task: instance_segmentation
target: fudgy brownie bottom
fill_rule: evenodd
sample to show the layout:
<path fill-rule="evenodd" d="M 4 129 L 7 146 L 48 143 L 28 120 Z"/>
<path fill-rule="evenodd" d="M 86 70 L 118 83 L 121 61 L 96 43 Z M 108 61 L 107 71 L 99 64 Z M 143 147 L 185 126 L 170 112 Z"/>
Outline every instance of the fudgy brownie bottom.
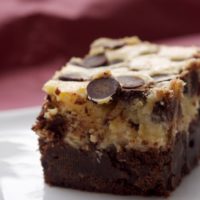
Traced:
<path fill-rule="evenodd" d="M 197 165 L 200 154 L 200 117 L 198 117 L 190 124 L 189 135 L 185 133 L 178 133 L 176 139 L 175 144 L 170 148 L 166 150 L 158 150 L 152 149 L 146 152 L 142 152 L 135 150 L 126 150 L 118 152 L 113 148 L 100 151 L 95 150 L 91 151 L 78 150 L 60 141 L 54 142 L 46 142 L 42 140 L 39 140 L 40 150 L 42 155 L 41 159 L 46 183 L 57 186 L 67 187 L 90 191 L 94 191 L 126 195 L 130 194 L 145 195 L 167 195 L 178 186 L 183 176 L 190 172 L 193 167 Z"/>

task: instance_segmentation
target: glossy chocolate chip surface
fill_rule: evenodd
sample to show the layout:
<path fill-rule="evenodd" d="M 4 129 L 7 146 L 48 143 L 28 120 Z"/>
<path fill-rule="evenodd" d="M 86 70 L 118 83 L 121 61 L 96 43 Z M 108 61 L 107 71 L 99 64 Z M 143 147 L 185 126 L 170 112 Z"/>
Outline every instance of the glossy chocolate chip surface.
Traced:
<path fill-rule="evenodd" d="M 66 73 L 68 74 L 64 74 L 58 77 L 60 78 L 57 79 L 64 81 L 84 81 L 88 80 L 88 77 L 86 77 L 80 73 Z"/>
<path fill-rule="evenodd" d="M 108 97 L 113 97 L 118 91 L 120 87 L 119 82 L 114 79 L 109 77 L 106 77 L 102 78 L 96 79 L 90 82 L 87 87 L 88 98 L 92 100 L 99 100 L 104 99 Z"/>
<path fill-rule="evenodd" d="M 134 76 L 130 76 L 126 75 L 128 76 L 118 76 L 117 79 L 123 88 L 125 88 L 130 89 L 139 87 L 144 85 L 145 83 L 143 79 L 139 77 Z"/>
<path fill-rule="evenodd" d="M 84 66 L 82 67 L 89 68 L 93 68 L 102 66 L 107 64 L 108 63 L 107 60 L 106 56 L 103 54 L 98 54 L 100 55 L 90 56 L 85 57 L 85 60 L 84 58 L 82 65 Z"/>

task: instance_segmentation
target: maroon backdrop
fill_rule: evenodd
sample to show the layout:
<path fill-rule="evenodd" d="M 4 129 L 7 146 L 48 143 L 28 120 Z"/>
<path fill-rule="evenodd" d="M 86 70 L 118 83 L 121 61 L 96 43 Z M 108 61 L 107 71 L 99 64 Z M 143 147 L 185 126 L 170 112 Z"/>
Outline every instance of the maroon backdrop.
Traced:
<path fill-rule="evenodd" d="M 1 88 L 0 97 L 0 109 L 4 109 L 37 105 L 42 101 L 43 95 L 41 88 L 42 84 L 52 75 L 53 71 L 65 63 L 70 56 L 79 56 L 86 52 L 89 44 L 94 38 L 102 36 L 117 37 L 132 35 L 139 35 L 142 39 L 157 40 L 163 40 L 165 43 L 175 44 L 196 45 L 200 44 L 199 34 L 200 30 L 198 23 L 200 16 L 200 1 L 194 0 L 175 0 L 171 1 L 167 0 L 86 0 L 0 0 L 0 84 Z M 184 35 L 191 35 L 180 39 L 176 38 Z M 164 40 L 166 38 L 173 38 L 169 40 Z"/>

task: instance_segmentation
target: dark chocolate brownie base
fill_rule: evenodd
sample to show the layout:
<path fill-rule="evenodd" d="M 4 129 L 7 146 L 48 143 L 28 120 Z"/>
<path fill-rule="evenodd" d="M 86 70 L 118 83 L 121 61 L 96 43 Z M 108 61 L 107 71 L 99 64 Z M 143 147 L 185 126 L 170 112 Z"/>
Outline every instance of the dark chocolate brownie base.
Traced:
<path fill-rule="evenodd" d="M 134 150 L 129 150 L 118 153 L 112 148 L 101 151 L 86 151 L 75 149 L 68 145 L 60 141 L 47 143 L 41 139 L 39 142 L 42 156 L 41 160 L 44 171 L 45 181 L 51 185 L 74 188 L 84 190 L 110 193 L 127 195 L 131 194 L 144 195 L 162 195 L 166 196 L 178 186 L 183 176 L 190 172 L 193 167 L 197 165 L 200 154 L 200 117 L 199 117 L 190 124 L 189 135 L 185 133 L 181 133 L 177 134 L 175 145 L 167 150 L 158 150 L 152 149 L 146 152 L 142 152 Z"/>

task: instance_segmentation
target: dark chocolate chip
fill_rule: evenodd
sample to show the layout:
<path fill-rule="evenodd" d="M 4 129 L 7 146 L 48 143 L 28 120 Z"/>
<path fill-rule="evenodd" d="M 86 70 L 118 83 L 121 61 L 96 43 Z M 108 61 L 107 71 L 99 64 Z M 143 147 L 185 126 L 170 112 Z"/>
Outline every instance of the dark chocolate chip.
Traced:
<path fill-rule="evenodd" d="M 152 75 L 152 79 L 153 78 L 155 82 L 159 82 L 172 80 L 174 77 L 173 75 L 167 74 L 158 74 L 156 75 Z"/>
<path fill-rule="evenodd" d="M 145 83 L 143 79 L 139 77 L 134 76 L 130 76 L 128 75 L 126 76 L 118 76 L 117 79 L 123 88 L 125 88 L 130 89 L 139 87 L 144 85 Z"/>
<path fill-rule="evenodd" d="M 87 87 L 88 98 L 94 101 L 96 101 L 109 97 L 113 97 L 118 93 L 120 86 L 118 82 L 114 79 L 110 77 L 105 77 L 97 79 L 96 79 L 90 82 Z"/>
<path fill-rule="evenodd" d="M 83 75 L 79 73 L 69 73 L 61 75 L 58 79 L 64 81 L 85 81 L 89 79 Z"/>
<path fill-rule="evenodd" d="M 83 65 L 82 63 L 83 67 L 88 68 L 92 68 L 99 67 L 105 65 L 109 64 L 108 63 L 106 56 L 104 54 L 101 54 L 93 56 L 88 56 L 84 58 L 83 63 Z"/>

